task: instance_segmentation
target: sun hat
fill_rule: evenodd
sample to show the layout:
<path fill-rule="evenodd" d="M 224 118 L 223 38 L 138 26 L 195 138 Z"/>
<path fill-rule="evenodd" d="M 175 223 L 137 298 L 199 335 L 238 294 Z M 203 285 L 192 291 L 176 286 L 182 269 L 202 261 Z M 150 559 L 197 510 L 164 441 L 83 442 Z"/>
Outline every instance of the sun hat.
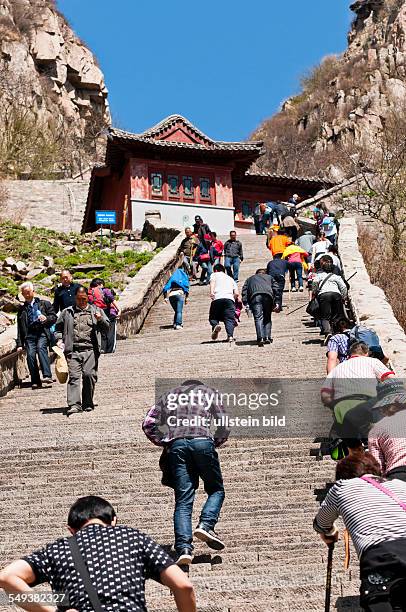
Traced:
<path fill-rule="evenodd" d="M 406 390 L 403 381 L 399 379 L 391 378 L 385 380 L 377 385 L 377 402 L 374 404 L 373 409 L 378 409 L 395 403 L 406 404 Z"/>

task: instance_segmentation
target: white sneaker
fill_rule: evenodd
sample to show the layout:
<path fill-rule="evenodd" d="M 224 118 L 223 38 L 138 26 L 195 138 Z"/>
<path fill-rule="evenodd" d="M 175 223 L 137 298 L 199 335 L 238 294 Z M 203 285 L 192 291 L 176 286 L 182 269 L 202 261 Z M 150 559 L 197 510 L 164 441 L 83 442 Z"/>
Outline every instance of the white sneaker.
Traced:
<path fill-rule="evenodd" d="M 174 328 L 176 330 L 183 329 L 183 325 L 175 325 Z"/>

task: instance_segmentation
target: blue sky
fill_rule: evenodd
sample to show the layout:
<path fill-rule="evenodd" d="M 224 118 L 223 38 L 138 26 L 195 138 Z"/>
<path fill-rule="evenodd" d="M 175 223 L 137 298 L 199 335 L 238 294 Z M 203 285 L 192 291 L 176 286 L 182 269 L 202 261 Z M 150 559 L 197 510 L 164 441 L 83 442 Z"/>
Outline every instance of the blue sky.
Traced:
<path fill-rule="evenodd" d="M 211 137 L 224 140 L 245 139 L 263 120 L 277 111 L 282 101 L 300 89 L 300 77 L 326 55 L 343 51 L 346 47 L 346 36 L 351 20 L 348 0 L 94 0 L 57 0 L 58 6 L 68 19 L 76 32 L 96 55 L 105 76 L 114 123 L 121 128 L 139 133 L 168 115 L 176 113 L 183 114 Z"/>

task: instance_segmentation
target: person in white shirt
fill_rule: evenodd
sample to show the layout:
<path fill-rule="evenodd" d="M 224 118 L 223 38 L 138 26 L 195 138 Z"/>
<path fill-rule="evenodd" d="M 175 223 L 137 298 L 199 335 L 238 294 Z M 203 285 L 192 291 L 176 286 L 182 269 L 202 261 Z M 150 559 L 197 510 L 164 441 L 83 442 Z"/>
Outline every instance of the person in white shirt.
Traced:
<path fill-rule="evenodd" d="M 221 330 L 220 322 L 224 322 L 227 335 L 228 342 L 234 342 L 235 312 L 236 308 L 235 301 L 239 296 L 238 288 L 234 279 L 226 274 L 224 266 L 220 264 L 215 264 L 210 283 L 210 296 L 212 300 L 209 315 L 209 321 L 212 328 L 212 339 L 216 341 Z"/>
<path fill-rule="evenodd" d="M 325 336 L 324 342 L 327 343 L 331 335 L 331 322 L 335 319 L 339 318 L 343 316 L 343 301 L 347 296 L 347 288 L 342 277 L 334 274 L 334 269 L 333 262 L 330 256 L 325 256 L 320 259 L 320 270 L 312 281 L 312 289 L 313 297 L 317 296 L 320 306 L 321 334 Z"/>
<path fill-rule="evenodd" d="M 325 236 L 324 232 L 321 232 L 316 241 L 313 245 L 312 250 L 312 255 L 311 262 L 313 266 L 318 255 L 322 254 L 326 254 L 331 243 Z"/>

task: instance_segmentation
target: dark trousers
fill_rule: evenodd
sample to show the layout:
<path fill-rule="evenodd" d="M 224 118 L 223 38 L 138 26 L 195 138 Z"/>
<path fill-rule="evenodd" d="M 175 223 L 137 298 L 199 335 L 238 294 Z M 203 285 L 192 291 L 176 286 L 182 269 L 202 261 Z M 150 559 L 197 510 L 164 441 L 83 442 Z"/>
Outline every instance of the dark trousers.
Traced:
<path fill-rule="evenodd" d="M 318 298 L 320 306 L 320 316 L 322 332 L 326 334 L 331 333 L 331 322 L 336 318 L 343 315 L 343 307 L 341 294 L 337 292 L 327 292 L 319 295 Z"/>
<path fill-rule="evenodd" d="M 235 324 L 235 302 L 230 299 L 218 299 L 211 302 L 209 317 L 209 321 L 213 329 L 220 321 L 224 322 L 226 331 L 228 337 L 233 337 Z"/>
<path fill-rule="evenodd" d="M 79 351 L 73 351 L 71 355 L 67 356 L 67 360 L 69 372 L 69 376 L 67 388 L 67 399 L 69 408 L 75 406 L 81 408 L 94 407 L 93 397 L 98 374 L 98 356 L 93 349 Z"/>
<path fill-rule="evenodd" d="M 48 340 L 46 334 L 42 330 L 37 332 L 32 332 L 27 335 L 25 342 L 27 357 L 27 363 L 31 379 L 31 384 L 40 384 L 41 382 L 38 365 L 37 356 L 38 358 L 43 377 L 51 379 L 52 377 L 48 352 Z"/>
<path fill-rule="evenodd" d="M 380 543 L 367 549 L 360 558 L 360 568 L 361 586 L 360 591 L 362 608 L 368 612 L 406 612 L 405 592 L 406 588 L 406 538 Z M 374 584 L 375 580 L 371 582 L 367 577 L 378 574 L 387 581 L 384 585 Z M 399 578 L 401 582 L 396 583 Z"/>
<path fill-rule="evenodd" d="M 254 318 L 257 337 L 257 340 L 271 338 L 272 323 L 271 320 L 273 305 L 273 298 L 266 294 L 258 294 L 253 296 L 249 304 L 251 310 Z"/>
<path fill-rule="evenodd" d="M 208 529 L 213 529 L 218 520 L 225 496 L 222 476 L 217 452 L 211 439 L 207 438 L 199 438 L 193 439 L 184 438 L 176 440 L 170 444 L 168 452 L 168 460 L 173 480 L 175 495 L 174 528 L 175 536 L 175 550 L 179 552 L 184 548 L 193 549 L 192 540 L 192 515 L 195 492 L 199 484 L 199 477 L 203 480 L 205 492 L 208 496 L 201 512 L 199 522 Z"/>
<path fill-rule="evenodd" d="M 108 330 L 104 331 L 102 337 L 102 353 L 114 353 L 116 349 L 117 324 L 117 320 L 114 318 L 109 318 L 110 323 Z"/>
<path fill-rule="evenodd" d="M 291 286 L 292 290 L 295 287 L 296 275 L 297 277 L 299 288 L 303 286 L 303 268 L 302 263 L 298 262 L 290 262 L 288 263 L 288 267 L 290 278 Z"/>
<path fill-rule="evenodd" d="M 274 292 L 274 299 L 275 305 L 278 305 L 282 309 L 283 292 L 285 287 L 285 276 L 281 274 L 274 274 L 276 275 L 271 275 L 272 279 L 272 284 Z"/>

